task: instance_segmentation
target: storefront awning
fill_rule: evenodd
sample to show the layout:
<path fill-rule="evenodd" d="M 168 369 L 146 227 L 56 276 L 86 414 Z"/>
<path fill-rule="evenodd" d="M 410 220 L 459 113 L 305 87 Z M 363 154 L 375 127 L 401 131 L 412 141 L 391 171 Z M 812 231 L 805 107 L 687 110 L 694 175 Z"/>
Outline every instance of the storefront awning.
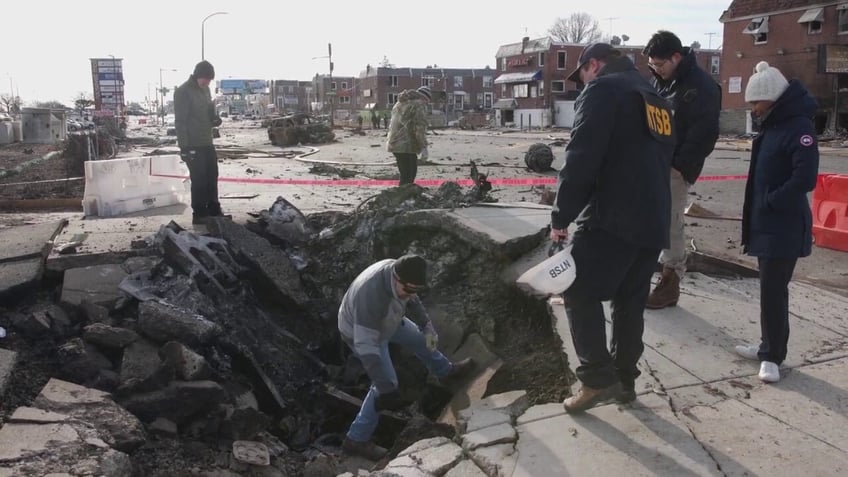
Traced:
<path fill-rule="evenodd" d="M 768 16 L 764 17 L 758 17 L 751 20 L 751 21 L 742 32 L 744 34 L 758 35 L 764 33 L 768 33 Z"/>
<path fill-rule="evenodd" d="M 513 99 L 500 99 L 495 102 L 492 109 L 502 109 L 507 110 L 516 109 L 518 103 Z"/>
<path fill-rule="evenodd" d="M 824 18 L 824 8 L 816 8 L 814 9 L 810 9 L 804 12 L 804 14 L 799 18 L 798 23 L 823 22 Z"/>
<path fill-rule="evenodd" d="M 510 73 L 503 74 L 497 77 L 494 81 L 495 84 L 522 83 L 540 80 L 542 76 L 542 70 L 538 70 L 534 72 Z"/>

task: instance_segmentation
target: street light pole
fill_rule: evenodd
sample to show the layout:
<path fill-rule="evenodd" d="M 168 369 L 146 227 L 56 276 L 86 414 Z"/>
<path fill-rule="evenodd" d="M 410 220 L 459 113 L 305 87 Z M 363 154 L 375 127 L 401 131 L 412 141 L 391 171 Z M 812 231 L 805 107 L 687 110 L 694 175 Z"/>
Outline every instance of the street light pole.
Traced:
<path fill-rule="evenodd" d="M 333 78 L 333 73 L 334 65 L 332 59 L 332 47 L 331 43 L 328 43 L 329 74 L 329 78 L 331 90 L 332 90 Z M 330 91 L 334 93 L 330 100 L 330 127 L 332 128 L 334 125 L 334 105 L 335 91 Z"/>
<path fill-rule="evenodd" d="M 176 72 L 176 69 L 159 68 L 159 74 L 160 78 L 159 87 L 159 97 L 160 101 L 159 110 L 160 108 L 159 114 L 162 126 L 164 126 L 164 101 L 166 92 L 163 84 L 163 71 L 167 71 Z"/>
<path fill-rule="evenodd" d="M 228 14 L 228 12 L 218 11 L 220 12 L 215 12 L 206 16 L 202 21 L 201 26 L 202 33 L 201 44 L 202 51 L 201 52 L 201 59 L 205 61 L 205 22 L 210 18 L 214 16 L 219 15 Z"/>

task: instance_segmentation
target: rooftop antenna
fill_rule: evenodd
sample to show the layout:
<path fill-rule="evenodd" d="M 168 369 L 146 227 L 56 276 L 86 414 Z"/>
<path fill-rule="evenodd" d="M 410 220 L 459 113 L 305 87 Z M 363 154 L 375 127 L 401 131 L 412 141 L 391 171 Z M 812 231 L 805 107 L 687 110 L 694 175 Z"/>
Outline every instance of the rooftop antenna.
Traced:
<path fill-rule="evenodd" d="M 712 37 L 717 35 L 717 33 L 713 32 L 704 33 L 706 34 L 704 35 L 708 36 L 708 49 L 711 49 L 711 45 Z"/>

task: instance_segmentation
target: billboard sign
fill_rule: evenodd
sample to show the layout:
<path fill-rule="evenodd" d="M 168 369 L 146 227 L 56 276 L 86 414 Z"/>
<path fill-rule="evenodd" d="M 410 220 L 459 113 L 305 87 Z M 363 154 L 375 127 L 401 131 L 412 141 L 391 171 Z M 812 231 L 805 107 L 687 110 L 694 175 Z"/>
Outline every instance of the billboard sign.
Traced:
<path fill-rule="evenodd" d="M 122 67 L 122 58 L 90 58 L 96 116 L 102 117 L 107 116 L 123 116 L 125 111 L 124 82 Z"/>
<path fill-rule="evenodd" d="M 223 79 L 218 82 L 218 92 L 221 94 L 236 94 L 241 95 L 248 94 L 265 93 L 267 89 L 267 82 L 264 80 L 246 79 Z"/>

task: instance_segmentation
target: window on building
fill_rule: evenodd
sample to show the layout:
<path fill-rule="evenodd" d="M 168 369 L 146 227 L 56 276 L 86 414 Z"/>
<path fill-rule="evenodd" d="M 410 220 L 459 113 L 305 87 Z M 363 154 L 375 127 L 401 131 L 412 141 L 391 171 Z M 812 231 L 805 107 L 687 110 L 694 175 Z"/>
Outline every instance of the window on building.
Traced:
<path fill-rule="evenodd" d="M 395 87 L 399 86 L 398 85 L 398 76 L 393 75 L 391 76 L 390 77 L 390 86 Z"/>
<path fill-rule="evenodd" d="M 554 93 L 558 93 L 565 92 L 565 81 L 563 80 L 555 80 L 551 82 L 551 91 Z"/>
<path fill-rule="evenodd" d="M 843 34 L 848 33 L 848 3 L 842 4 L 837 7 L 838 13 L 838 33 Z"/>
<path fill-rule="evenodd" d="M 455 94 L 454 97 L 454 109 L 460 111 L 464 109 L 464 95 L 459 94 Z"/>
<path fill-rule="evenodd" d="M 347 90 L 348 88 L 348 83 L 346 82 L 341 82 L 341 86 L 342 90 Z"/>
<path fill-rule="evenodd" d="M 432 88 L 435 83 L 435 78 L 432 76 L 422 76 L 421 86 L 431 87 Z"/>
<path fill-rule="evenodd" d="M 387 98 L 387 105 L 390 106 L 396 103 L 397 101 L 397 97 L 398 95 L 394 93 L 388 93 Z"/>
<path fill-rule="evenodd" d="M 505 84 L 501 84 L 501 97 L 506 97 L 507 91 L 507 85 Z"/>
<path fill-rule="evenodd" d="M 493 86 L 493 77 L 491 76 L 483 76 L 482 80 L 483 88 L 492 88 Z"/>
<path fill-rule="evenodd" d="M 798 20 L 798 23 L 807 25 L 808 34 L 820 34 L 822 31 L 822 26 L 824 18 L 824 8 L 813 8 L 805 11 Z"/>
<path fill-rule="evenodd" d="M 475 104 L 477 108 L 478 108 L 482 107 L 484 100 L 484 94 L 482 93 L 477 93 L 476 98 L 476 102 Z"/>
<path fill-rule="evenodd" d="M 501 69 L 502 71 L 506 71 L 507 69 L 507 60 L 506 58 L 502 58 L 501 61 Z"/>
<path fill-rule="evenodd" d="M 348 96 L 340 96 L 339 99 L 339 103 L 342 104 L 350 104 L 351 100 L 352 99 Z"/>
<path fill-rule="evenodd" d="M 514 98 L 524 98 L 529 97 L 529 89 L 528 84 L 515 84 L 512 88 L 513 93 L 512 96 Z"/>
<path fill-rule="evenodd" d="M 336 82 L 331 82 L 331 90 L 336 90 Z"/>
<path fill-rule="evenodd" d="M 546 56 L 545 52 L 540 52 L 538 58 L 538 65 L 539 67 L 543 67 L 545 64 L 545 56 Z"/>
<path fill-rule="evenodd" d="M 720 56 L 716 55 L 711 57 L 711 64 L 710 73 L 713 75 L 719 75 L 720 73 Z"/>
<path fill-rule="evenodd" d="M 557 54 L 557 68 L 558 70 L 562 70 L 566 69 L 566 65 L 567 53 L 566 51 L 558 51 Z"/>
<path fill-rule="evenodd" d="M 460 88 L 460 90 L 463 86 L 463 77 L 461 76 L 454 76 L 453 81 L 454 88 Z"/>
<path fill-rule="evenodd" d="M 768 24 L 769 16 L 759 17 L 753 18 L 749 24 L 745 28 L 742 33 L 752 35 L 755 45 L 764 44 L 768 42 L 768 30 L 769 32 Z"/>
<path fill-rule="evenodd" d="M 483 107 L 486 109 L 491 109 L 493 104 L 493 94 L 491 93 L 484 93 Z"/>

